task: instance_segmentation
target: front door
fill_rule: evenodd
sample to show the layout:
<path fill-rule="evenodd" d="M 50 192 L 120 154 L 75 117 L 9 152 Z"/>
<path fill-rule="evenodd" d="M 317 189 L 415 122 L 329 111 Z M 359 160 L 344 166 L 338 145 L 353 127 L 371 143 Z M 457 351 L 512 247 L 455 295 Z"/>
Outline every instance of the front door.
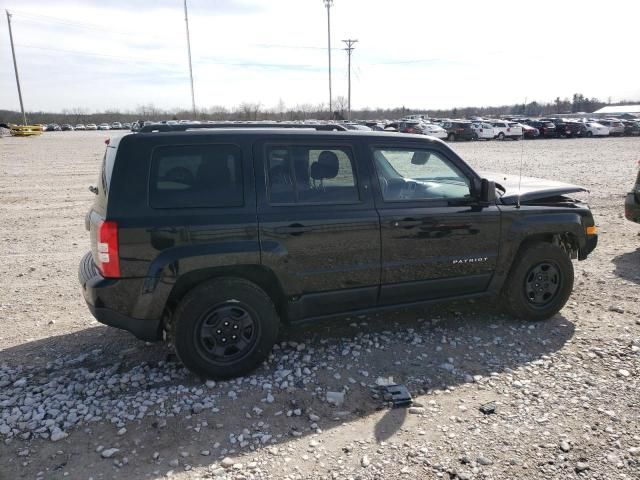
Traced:
<path fill-rule="evenodd" d="M 496 205 L 482 206 L 473 196 L 474 173 L 452 153 L 440 145 L 426 146 L 422 143 L 415 146 L 398 147 L 381 145 L 372 148 L 371 155 L 378 182 L 375 189 L 376 202 L 381 222 L 382 254 L 381 304 L 394 304 L 479 293 L 487 289 L 497 263 L 500 229 L 500 213 Z"/>
<path fill-rule="evenodd" d="M 379 220 L 371 193 L 369 174 L 358 167 L 355 147 L 344 142 L 318 141 L 317 137 L 308 141 L 298 140 L 281 143 L 259 143 L 254 149 L 258 190 L 258 221 L 263 265 L 275 272 L 287 297 L 288 315 L 293 319 L 317 316 L 375 306 L 380 282 L 380 235 Z"/>

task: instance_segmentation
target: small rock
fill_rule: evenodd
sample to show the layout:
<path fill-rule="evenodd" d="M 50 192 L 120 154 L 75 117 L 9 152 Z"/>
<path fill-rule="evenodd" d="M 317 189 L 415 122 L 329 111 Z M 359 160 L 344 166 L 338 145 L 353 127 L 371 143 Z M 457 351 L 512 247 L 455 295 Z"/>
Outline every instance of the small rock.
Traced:
<path fill-rule="evenodd" d="M 51 441 L 56 442 L 65 438 L 68 437 L 68 434 L 58 428 L 55 428 L 52 432 L 50 437 Z"/>
<path fill-rule="evenodd" d="M 617 313 L 624 314 L 625 312 L 625 311 L 622 307 L 618 306 L 610 306 L 608 310 Z"/>
<path fill-rule="evenodd" d="M 111 458 L 120 451 L 119 449 L 115 448 L 108 448 L 110 449 L 106 449 L 102 450 L 101 454 L 102 458 L 108 459 L 106 458 Z"/>
<path fill-rule="evenodd" d="M 578 462 L 575 468 L 575 471 L 578 473 L 585 471 L 589 469 L 589 465 L 585 462 Z"/>
<path fill-rule="evenodd" d="M 203 450 L 199 453 L 203 456 L 208 456 L 210 455 L 210 451 L 208 450 Z"/>
<path fill-rule="evenodd" d="M 479 407 L 479 409 L 483 414 L 488 415 L 496 413 L 496 406 L 495 402 L 489 402 L 485 404 L 484 404 Z"/>
<path fill-rule="evenodd" d="M 326 401 L 331 404 L 338 406 L 342 405 L 344 402 L 345 397 L 345 393 L 343 392 L 336 392 L 328 391 L 326 394 Z"/>
<path fill-rule="evenodd" d="M 117 435 L 121 436 L 125 434 L 127 431 L 128 430 L 124 427 L 123 427 L 117 431 Z"/>
<path fill-rule="evenodd" d="M 230 458 L 228 457 L 225 457 L 220 463 L 222 467 L 223 467 L 226 469 L 232 468 L 235 462 Z"/>
<path fill-rule="evenodd" d="M 205 384 L 207 388 L 214 388 L 216 386 L 216 382 L 213 380 L 207 380 Z"/>
<path fill-rule="evenodd" d="M 426 412 L 425 408 L 421 407 L 410 407 L 407 411 L 411 414 L 423 414 Z"/>
<path fill-rule="evenodd" d="M 366 455 L 364 455 L 361 460 L 361 465 L 363 468 L 367 468 L 370 464 L 371 463 L 369 457 Z"/>
<path fill-rule="evenodd" d="M 179 464 L 180 464 L 178 459 L 173 459 L 169 461 L 168 464 L 170 467 L 175 468 L 179 466 Z"/>
<path fill-rule="evenodd" d="M 487 457 L 481 456 L 479 458 L 478 456 L 477 463 L 484 466 L 492 465 L 491 464 L 493 463 L 492 460 L 488 459 Z"/>
<path fill-rule="evenodd" d="M 571 446 L 568 442 L 563 440 L 564 441 L 561 441 L 559 445 L 560 449 L 564 452 L 568 452 L 571 450 Z"/>
<path fill-rule="evenodd" d="M 630 372 L 628 370 L 624 369 L 619 369 L 617 373 L 618 373 L 619 376 L 624 377 L 628 377 L 630 376 Z"/>

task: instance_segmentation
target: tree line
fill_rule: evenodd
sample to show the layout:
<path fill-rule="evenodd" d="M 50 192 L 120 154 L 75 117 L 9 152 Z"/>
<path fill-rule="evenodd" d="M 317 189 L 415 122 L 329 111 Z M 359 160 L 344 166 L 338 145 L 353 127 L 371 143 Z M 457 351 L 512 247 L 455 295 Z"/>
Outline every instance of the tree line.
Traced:
<path fill-rule="evenodd" d="M 179 119 L 224 121 L 235 120 L 255 121 L 260 120 L 276 121 L 325 120 L 346 118 L 347 101 L 346 97 L 337 97 L 333 102 L 334 112 L 330 113 L 327 105 L 306 103 L 288 107 L 282 99 L 275 106 L 266 107 L 260 103 L 244 102 L 232 108 L 216 105 L 197 110 L 195 117 L 191 110 L 183 109 L 162 109 L 150 104 L 141 105 L 130 111 L 107 110 L 93 113 L 81 108 L 66 109 L 61 112 L 27 112 L 28 123 L 56 123 L 61 124 L 129 122 L 144 120 L 158 121 L 162 120 Z M 590 113 L 607 105 L 628 105 L 640 102 L 624 101 L 615 103 L 605 102 L 576 93 L 571 99 L 558 97 L 552 102 L 532 102 L 519 104 L 484 107 L 470 107 L 446 109 L 408 108 L 404 106 L 389 109 L 373 108 L 353 109 L 351 114 L 352 119 L 369 120 L 397 119 L 412 114 L 427 114 L 431 117 L 450 118 L 509 115 L 542 116 L 584 112 Z M 19 111 L 0 110 L 0 123 L 22 123 L 22 117 Z"/>

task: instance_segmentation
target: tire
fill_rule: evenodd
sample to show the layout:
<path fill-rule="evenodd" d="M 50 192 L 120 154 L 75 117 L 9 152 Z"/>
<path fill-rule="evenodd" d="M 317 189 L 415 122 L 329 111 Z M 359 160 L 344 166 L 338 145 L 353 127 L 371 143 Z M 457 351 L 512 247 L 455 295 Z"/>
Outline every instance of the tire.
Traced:
<path fill-rule="evenodd" d="M 593 132 L 589 131 L 587 131 L 586 136 L 590 138 L 593 136 Z"/>
<path fill-rule="evenodd" d="M 262 363 L 269 354 L 277 339 L 280 320 L 274 304 L 268 295 L 255 284 L 243 279 L 226 277 L 208 281 L 194 288 L 186 294 L 177 307 L 174 316 L 175 327 L 174 344 L 177 356 L 189 370 L 203 377 L 221 379 L 237 377 L 249 373 Z"/>
<path fill-rule="evenodd" d="M 454 133 L 450 133 L 447 138 L 448 141 L 452 142 L 456 140 L 456 137 Z"/>
<path fill-rule="evenodd" d="M 549 319 L 559 312 L 567 301 L 573 289 L 574 277 L 573 266 L 568 254 L 559 247 L 548 243 L 531 243 L 518 253 L 502 291 L 502 303 L 509 314 L 530 321 L 539 321 Z M 536 287 L 541 288 L 536 293 Z M 538 283 L 539 278 L 543 281 Z"/>
<path fill-rule="evenodd" d="M 479 140 L 478 134 L 476 133 L 475 132 L 472 136 L 471 140 L 475 141 Z"/>
<path fill-rule="evenodd" d="M 503 132 L 500 132 L 497 137 L 498 140 L 503 141 L 505 138 L 505 136 Z"/>

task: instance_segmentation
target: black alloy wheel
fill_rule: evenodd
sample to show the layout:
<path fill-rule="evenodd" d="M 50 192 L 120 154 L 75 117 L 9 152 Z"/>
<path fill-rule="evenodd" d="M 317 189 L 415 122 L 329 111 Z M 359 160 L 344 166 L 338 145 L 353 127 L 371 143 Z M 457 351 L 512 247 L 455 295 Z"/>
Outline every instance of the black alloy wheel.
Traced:
<path fill-rule="evenodd" d="M 215 307 L 201 316 L 198 322 L 198 326 L 194 331 L 194 343 L 199 350 L 201 355 L 207 357 L 212 364 L 222 365 L 234 363 L 240 361 L 250 353 L 256 342 L 260 332 L 260 324 L 256 319 L 256 315 L 245 305 L 235 302 L 229 302 Z"/>
<path fill-rule="evenodd" d="M 552 302 L 555 298 L 560 290 L 562 279 L 561 273 L 558 267 L 552 262 L 542 262 L 533 266 L 526 275 L 524 287 L 526 296 L 531 305 L 535 308 L 543 308 Z"/>

